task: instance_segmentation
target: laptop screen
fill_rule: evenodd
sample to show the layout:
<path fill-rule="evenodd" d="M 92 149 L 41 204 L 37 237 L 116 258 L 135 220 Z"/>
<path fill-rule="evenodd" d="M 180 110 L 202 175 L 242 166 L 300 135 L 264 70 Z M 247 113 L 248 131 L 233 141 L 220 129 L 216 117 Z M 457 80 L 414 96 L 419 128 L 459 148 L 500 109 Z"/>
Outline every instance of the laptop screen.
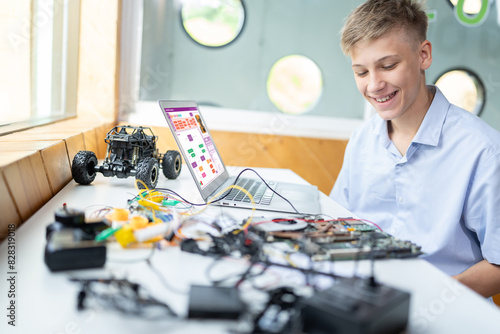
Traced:
<path fill-rule="evenodd" d="M 169 108 L 163 107 L 164 112 L 178 144 L 179 148 L 182 152 L 188 166 L 192 171 L 192 173 L 197 182 L 200 189 L 203 190 L 225 171 L 224 166 L 201 116 L 197 107 L 173 107 Z"/>

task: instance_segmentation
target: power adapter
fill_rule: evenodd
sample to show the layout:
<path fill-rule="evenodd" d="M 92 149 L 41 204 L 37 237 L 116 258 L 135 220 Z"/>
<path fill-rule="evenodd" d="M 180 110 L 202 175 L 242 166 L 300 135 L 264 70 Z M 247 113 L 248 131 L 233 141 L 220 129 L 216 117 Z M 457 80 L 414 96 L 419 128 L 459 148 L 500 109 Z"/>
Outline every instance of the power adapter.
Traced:
<path fill-rule="evenodd" d="M 341 279 L 330 288 L 315 294 L 311 298 L 302 300 L 304 328 L 305 332 L 312 334 L 326 333 L 345 334 L 395 334 L 405 330 L 408 321 L 410 298 L 410 294 L 406 292 L 383 285 L 374 281 L 356 278 Z"/>
<path fill-rule="evenodd" d="M 208 286 L 192 285 L 190 290 L 188 318 L 217 319 L 237 319 L 244 310 L 244 305 L 240 298 L 238 290 L 234 287 L 224 287 Z"/>

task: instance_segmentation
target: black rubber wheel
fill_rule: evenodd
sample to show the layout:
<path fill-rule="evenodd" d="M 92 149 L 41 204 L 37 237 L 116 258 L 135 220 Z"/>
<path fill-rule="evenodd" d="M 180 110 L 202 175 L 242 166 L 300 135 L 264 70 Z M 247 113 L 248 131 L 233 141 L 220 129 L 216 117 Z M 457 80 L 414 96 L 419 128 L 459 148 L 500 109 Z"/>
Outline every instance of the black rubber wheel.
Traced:
<path fill-rule="evenodd" d="M 182 163 L 181 156 L 179 152 L 175 150 L 169 150 L 164 154 L 162 161 L 162 168 L 164 176 L 169 179 L 176 179 L 179 175 L 181 171 Z"/>
<path fill-rule="evenodd" d="M 96 175 L 94 168 L 98 163 L 95 153 L 91 151 L 79 151 L 74 157 L 71 170 L 73 179 L 78 183 L 83 185 L 87 185 L 91 183 L 95 179 Z"/>
<path fill-rule="evenodd" d="M 144 182 L 146 186 L 150 189 L 154 189 L 158 183 L 159 175 L 159 164 L 157 160 L 153 157 L 149 157 L 143 159 L 139 161 L 138 166 L 137 164 L 136 178 Z M 139 188 L 142 189 L 145 187 L 139 182 Z"/>

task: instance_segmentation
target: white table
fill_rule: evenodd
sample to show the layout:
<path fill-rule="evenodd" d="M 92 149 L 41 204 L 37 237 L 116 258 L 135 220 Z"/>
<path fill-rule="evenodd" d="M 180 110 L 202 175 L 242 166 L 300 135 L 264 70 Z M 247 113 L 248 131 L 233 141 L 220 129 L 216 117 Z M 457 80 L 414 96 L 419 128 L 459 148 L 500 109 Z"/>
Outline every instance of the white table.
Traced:
<path fill-rule="evenodd" d="M 69 184 L 16 231 L 16 269 L 17 275 L 16 298 L 16 328 L 7 324 L 8 291 L 7 242 L 3 242 L 0 248 L 0 265 L 3 276 L 0 283 L 1 333 L 45 333 L 49 334 L 78 333 L 223 333 L 235 323 L 225 321 L 177 320 L 170 318 L 158 321 L 152 321 L 131 317 L 125 317 L 115 312 L 104 310 L 79 312 L 76 308 L 76 297 L 80 285 L 69 281 L 69 277 L 93 278 L 114 275 L 144 284 L 154 296 L 170 305 L 175 312 L 183 316 L 187 314 L 188 296 L 175 293 L 164 286 L 143 260 L 129 264 L 119 263 L 118 259 L 141 259 L 147 257 L 150 251 L 145 249 L 123 250 L 115 245 L 108 247 L 108 260 L 104 268 L 100 269 L 53 273 L 48 270 L 43 259 L 45 243 L 45 227 L 54 221 L 54 211 L 65 203 L 70 207 L 85 209 L 92 205 L 103 206 L 126 207 L 126 201 L 136 194 L 133 178 L 124 179 L 106 178 L 99 174 L 91 186 L 80 186 L 73 181 Z M 500 311 L 494 304 L 471 291 L 425 261 L 420 259 L 376 260 L 375 273 L 379 281 L 411 293 L 409 333 L 500 333 Z M 151 261 L 169 284 L 180 290 L 188 291 L 190 284 L 209 284 L 204 270 L 214 259 L 198 255 L 182 252 L 176 246 L 155 253 Z M 158 186 L 175 190 L 193 202 L 202 201 L 187 170 L 183 170 L 179 178 L 174 181 L 161 178 Z M 259 172 L 267 179 L 300 183 L 307 183 L 290 170 L 260 168 Z M 321 204 L 323 213 L 336 217 L 353 216 L 349 212 L 321 193 Z M 245 270 L 246 264 L 235 261 L 223 262 L 215 273 L 237 273 Z M 333 262 L 333 271 L 347 276 L 354 271 L 354 265 L 352 261 Z M 224 212 L 236 218 L 241 219 L 249 216 L 249 210 L 224 208 Z M 369 261 L 359 261 L 357 272 L 365 276 L 369 273 L 370 265 Z M 221 207 L 210 207 L 205 212 L 216 215 L 222 211 Z M 284 215 L 260 211 L 258 215 L 273 217 Z M 236 174 L 236 169 L 231 169 L 231 174 Z"/>

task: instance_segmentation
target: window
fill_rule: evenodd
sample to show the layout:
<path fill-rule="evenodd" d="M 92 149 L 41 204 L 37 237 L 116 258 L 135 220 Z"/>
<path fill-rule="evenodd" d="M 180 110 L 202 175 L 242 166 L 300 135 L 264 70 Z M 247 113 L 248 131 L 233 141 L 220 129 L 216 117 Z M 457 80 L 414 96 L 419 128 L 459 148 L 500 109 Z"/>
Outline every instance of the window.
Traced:
<path fill-rule="evenodd" d="M 483 84 L 477 75 L 471 71 L 466 69 L 453 69 L 444 73 L 436 80 L 436 84 L 447 98 L 450 102 L 477 115 L 480 115 L 484 107 L 485 99 L 485 90 Z"/>
<path fill-rule="evenodd" d="M 241 32 L 245 18 L 245 12 L 243 4 L 241 0 L 190 0 L 182 2 L 181 17 L 183 26 L 188 35 L 195 41 L 202 45 L 210 47 L 218 47 L 226 45 L 233 41 Z"/>
<path fill-rule="evenodd" d="M 281 58 L 274 64 L 269 73 L 267 81 L 267 92 L 270 100 L 280 111 L 292 114 L 300 114 L 308 111 L 314 108 L 322 93 L 322 77 L 321 72 L 317 65 L 310 59 L 304 56 L 298 55 L 292 55 Z"/>
<path fill-rule="evenodd" d="M 465 0 L 464 2 L 463 9 L 466 14 L 471 14 L 469 15 L 477 14 L 480 12 L 482 4 L 482 0 Z M 458 0 L 450 0 L 450 2 L 455 8 L 456 4 L 457 6 Z"/>
<path fill-rule="evenodd" d="M 0 13 L 7 18 L 1 20 L 2 30 L 7 33 L 0 51 L 0 66 L 2 73 L 0 80 L 0 102 L 2 106 L 0 110 L 0 133 L 4 134 L 24 128 L 46 123 L 74 115 L 76 107 L 77 56 L 78 50 L 79 1 L 45 0 L 2 1 L 0 7 Z"/>

